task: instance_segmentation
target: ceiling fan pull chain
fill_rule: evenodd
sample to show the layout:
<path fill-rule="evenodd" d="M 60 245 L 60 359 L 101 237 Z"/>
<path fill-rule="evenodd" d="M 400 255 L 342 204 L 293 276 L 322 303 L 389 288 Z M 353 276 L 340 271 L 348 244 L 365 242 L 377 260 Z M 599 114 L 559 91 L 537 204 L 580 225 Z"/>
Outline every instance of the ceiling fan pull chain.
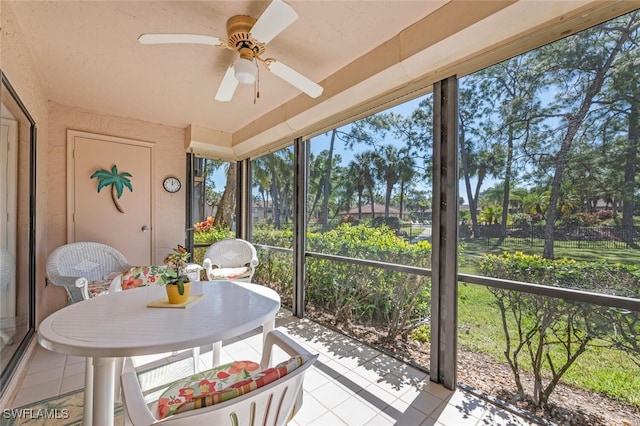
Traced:
<path fill-rule="evenodd" d="M 258 98 L 259 100 L 259 88 L 260 72 L 260 68 L 257 63 L 257 61 L 254 57 L 254 62 L 256 62 L 257 72 L 257 77 L 255 82 L 254 83 L 254 105 L 257 101 Z"/>

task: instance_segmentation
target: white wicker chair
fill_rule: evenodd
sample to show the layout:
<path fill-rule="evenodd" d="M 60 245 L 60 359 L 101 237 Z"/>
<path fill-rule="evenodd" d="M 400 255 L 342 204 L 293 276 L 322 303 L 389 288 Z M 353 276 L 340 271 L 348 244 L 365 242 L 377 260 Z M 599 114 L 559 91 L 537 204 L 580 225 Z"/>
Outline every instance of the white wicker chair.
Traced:
<path fill-rule="evenodd" d="M 74 242 L 56 248 L 47 258 L 46 271 L 46 276 L 49 282 L 56 285 L 65 287 L 69 298 L 69 302 L 73 303 L 90 298 L 89 288 L 91 283 L 103 282 L 108 289 L 108 281 L 131 267 L 122 253 L 110 246 L 95 242 Z"/>
<path fill-rule="evenodd" d="M 285 425 L 302 405 L 303 379 L 305 373 L 317 359 L 318 355 L 312 355 L 301 346 L 280 331 L 274 330 L 267 334 L 260 367 L 264 369 L 270 365 L 273 344 L 279 347 L 292 357 L 302 355 L 307 360 L 296 369 L 268 384 L 226 401 L 205 407 L 182 412 L 159 420 L 157 413 L 157 401 L 147 404 L 131 359 L 127 359 L 121 381 L 125 420 L 125 425 L 147 426 L 156 424 L 177 426 L 202 424 L 221 425 L 240 425 L 267 424 L 277 426 Z"/>
<path fill-rule="evenodd" d="M 203 264 L 208 280 L 229 280 L 247 282 L 251 282 L 256 267 L 259 263 L 255 247 L 247 241 L 240 239 L 226 239 L 214 243 L 206 250 L 204 257 Z"/>

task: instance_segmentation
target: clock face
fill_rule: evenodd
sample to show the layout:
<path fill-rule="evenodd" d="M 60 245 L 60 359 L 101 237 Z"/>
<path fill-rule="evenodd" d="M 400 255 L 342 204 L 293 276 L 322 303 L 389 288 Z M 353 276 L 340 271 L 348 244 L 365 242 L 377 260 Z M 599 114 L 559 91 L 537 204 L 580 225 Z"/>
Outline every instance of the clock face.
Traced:
<path fill-rule="evenodd" d="M 174 177 L 168 177 L 164 180 L 163 185 L 164 189 L 168 192 L 173 193 L 177 192 L 180 190 L 181 186 L 180 180 Z"/>

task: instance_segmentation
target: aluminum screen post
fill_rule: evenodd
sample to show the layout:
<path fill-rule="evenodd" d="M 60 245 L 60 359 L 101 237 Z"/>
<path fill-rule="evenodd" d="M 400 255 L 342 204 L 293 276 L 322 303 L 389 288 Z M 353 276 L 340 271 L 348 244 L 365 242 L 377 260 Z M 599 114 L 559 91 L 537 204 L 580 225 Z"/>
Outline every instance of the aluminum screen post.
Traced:
<path fill-rule="evenodd" d="M 251 242 L 251 215 L 253 206 L 251 200 L 251 166 L 249 158 L 237 162 L 237 166 L 236 211 L 236 236 Z"/>
<path fill-rule="evenodd" d="M 456 388 L 457 340 L 457 273 L 458 257 L 457 252 L 458 220 L 458 170 L 457 163 L 458 129 L 457 78 L 454 76 L 436 83 L 434 87 L 433 198 L 432 245 L 432 292 L 430 380 L 441 384 L 452 391 Z"/>
<path fill-rule="evenodd" d="M 295 200 L 294 207 L 294 218 L 293 275 L 293 314 L 300 318 L 304 317 L 306 261 L 306 200 L 307 179 L 308 169 L 309 141 L 297 138 L 294 143 L 294 196 Z"/>

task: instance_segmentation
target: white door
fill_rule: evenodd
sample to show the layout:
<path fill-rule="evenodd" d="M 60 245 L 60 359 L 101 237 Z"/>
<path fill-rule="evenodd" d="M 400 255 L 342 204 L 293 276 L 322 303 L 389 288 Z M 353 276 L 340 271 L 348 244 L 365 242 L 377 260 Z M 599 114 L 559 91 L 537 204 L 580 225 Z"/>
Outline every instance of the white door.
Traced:
<path fill-rule="evenodd" d="M 68 157 L 68 242 L 93 241 L 109 245 L 123 253 L 129 263 L 133 265 L 150 265 L 153 257 L 153 216 L 152 212 L 153 194 L 152 190 L 153 174 L 153 144 L 145 142 L 69 130 L 67 139 Z M 122 191 L 118 195 L 118 187 Z"/>

